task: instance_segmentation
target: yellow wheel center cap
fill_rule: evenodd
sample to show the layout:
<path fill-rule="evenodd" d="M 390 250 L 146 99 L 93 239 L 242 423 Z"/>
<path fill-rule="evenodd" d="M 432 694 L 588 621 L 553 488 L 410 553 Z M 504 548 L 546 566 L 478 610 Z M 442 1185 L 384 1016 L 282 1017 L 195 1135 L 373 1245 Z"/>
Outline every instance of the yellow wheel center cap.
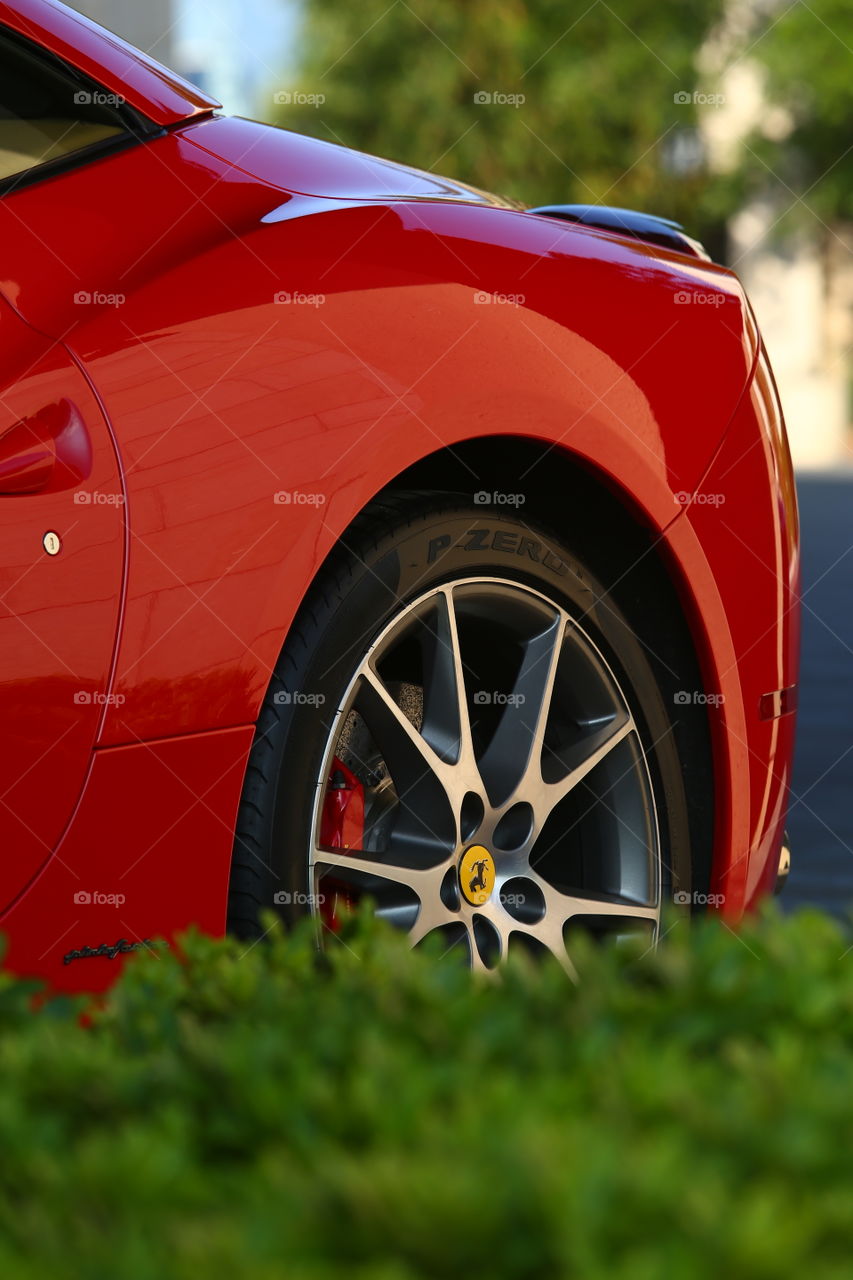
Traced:
<path fill-rule="evenodd" d="M 472 845 L 463 853 L 458 869 L 460 888 L 465 900 L 473 905 L 481 905 L 487 901 L 491 894 L 495 884 L 495 867 L 493 857 L 483 845 Z"/>

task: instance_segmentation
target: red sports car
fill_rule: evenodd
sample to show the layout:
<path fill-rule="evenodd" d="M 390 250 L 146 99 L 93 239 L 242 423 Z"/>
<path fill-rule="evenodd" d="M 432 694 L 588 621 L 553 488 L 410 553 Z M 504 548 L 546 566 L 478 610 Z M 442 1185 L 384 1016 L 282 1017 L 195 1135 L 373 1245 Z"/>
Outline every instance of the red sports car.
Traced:
<path fill-rule="evenodd" d="M 312 911 L 329 931 L 365 896 L 416 943 L 436 933 L 488 970 L 516 947 L 552 953 L 570 973 L 575 932 L 655 934 L 662 907 L 673 901 L 735 919 L 774 885 L 780 870 L 793 738 L 798 645 L 796 497 L 779 400 L 757 328 L 739 282 L 671 222 L 598 206 L 521 207 L 450 180 L 219 112 L 216 101 L 54 0 L 0 1 L 0 715 L 0 923 L 10 968 L 66 989 L 103 989 L 130 953 L 191 926 L 258 937 L 269 909 L 291 919 Z"/>

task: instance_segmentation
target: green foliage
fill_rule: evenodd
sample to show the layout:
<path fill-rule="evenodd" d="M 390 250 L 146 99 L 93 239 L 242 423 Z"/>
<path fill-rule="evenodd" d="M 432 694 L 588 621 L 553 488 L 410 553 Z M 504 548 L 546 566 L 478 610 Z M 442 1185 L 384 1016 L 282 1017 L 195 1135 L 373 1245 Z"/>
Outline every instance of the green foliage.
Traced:
<path fill-rule="evenodd" d="M 750 140 L 742 163 L 754 189 L 773 189 L 801 222 L 813 215 L 826 223 L 853 221 L 853 137 L 853 8 L 847 0 L 796 0 L 766 8 L 749 38 L 749 57 L 759 62 L 766 74 L 766 92 L 769 103 L 789 116 L 790 133 L 780 138 L 776 120 L 768 133 L 766 124 Z M 805 206 L 797 202 L 797 195 L 804 198 Z"/>
<path fill-rule="evenodd" d="M 830 920 L 805 914 L 747 923 L 739 937 L 718 924 L 674 925 L 657 955 L 590 949 L 579 958 L 585 980 L 574 989 L 556 967 L 515 963 L 498 985 L 478 982 L 451 959 L 410 954 L 402 938 L 367 920 L 320 958 L 307 931 L 252 948 L 188 937 L 183 965 L 171 956 L 138 958 L 87 1027 L 69 1001 L 26 1012 L 30 993 L 7 977 L 0 978 L 0 1268 L 4 1280 L 96 1280 L 120 1274 L 124 1280 L 276 1280 L 280 1277 L 407 1280 L 468 1274 L 504 1278 L 579 1276 L 587 1280 L 710 1280 L 806 1274 L 814 1280 L 847 1280 L 852 1240 L 853 994 L 846 940 Z"/>
<path fill-rule="evenodd" d="M 277 121 L 289 128 L 443 173 L 532 204 L 550 202 L 599 202 L 634 207 L 680 218 L 695 229 L 708 179 L 701 165 L 689 171 L 672 167 L 672 147 L 693 138 L 697 113 L 691 97 L 698 86 L 694 54 L 723 11 L 722 0 L 665 1 L 652 6 L 645 0 L 625 0 L 617 6 L 598 3 L 567 6 L 562 0 L 468 0 L 462 5 L 440 0 L 361 0 L 315 0 L 307 5 L 300 92 L 326 97 L 321 106 L 285 106 Z M 495 94 L 524 97 L 521 104 L 494 102 Z M 691 96 L 690 104 L 676 103 L 677 92 Z M 477 94 L 492 95 L 492 102 L 476 102 Z"/>

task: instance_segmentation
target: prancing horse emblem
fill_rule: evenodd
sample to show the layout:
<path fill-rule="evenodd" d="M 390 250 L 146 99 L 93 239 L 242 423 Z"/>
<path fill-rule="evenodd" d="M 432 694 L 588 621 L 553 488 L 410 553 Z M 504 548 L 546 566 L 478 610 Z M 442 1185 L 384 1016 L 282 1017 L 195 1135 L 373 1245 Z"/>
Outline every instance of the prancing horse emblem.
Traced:
<path fill-rule="evenodd" d="M 489 849 L 480 843 L 468 847 L 463 854 L 458 867 L 458 884 L 462 895 L 471 906 L 481 906 L 489 899 L 495 884 L 495 865 Z"/>
<path fill-rule="evenodd" d="M 488 859 L 482 859 L 473 863 L 473 869 L 475 873 L 469 882 L 469 890 L 472 894 L 477 893 L 486 889 L 485 871 L 488 865 Z"/>

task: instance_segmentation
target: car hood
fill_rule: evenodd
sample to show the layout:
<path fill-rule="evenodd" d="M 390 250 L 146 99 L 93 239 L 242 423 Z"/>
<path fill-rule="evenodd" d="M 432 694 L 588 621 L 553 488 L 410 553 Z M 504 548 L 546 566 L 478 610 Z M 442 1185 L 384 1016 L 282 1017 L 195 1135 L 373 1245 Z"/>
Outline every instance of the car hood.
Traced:
<path fill-rule="evenodd" d="M 677 223 L 634 211 L 601 206 L 565 205 L 530 208 L 520 202 L 506 199 L 463 182 L 287 130 L 237 117 L 212 116 L 180 130 L 184 139 L 236 171 L 286 193 L 285 202 L 262 218 L 267 224 L 346 205 L 404 201 L 448 202 L 508 209 L 559 220 L 584 234 L 595 233 L 642 241 L 678 255 L 710 260 L 701 245 L 686 235 Z"/>
<path fill-rule="evenodd" d="M 283 129 L 240 118 L 218 116 L 195 124 L 181 133 L 186 139 L 235 168 L 270 185 L 294 194 L 340 200 L 439 199 L 519 209 L 521 205 L 455 180 Z"/>

